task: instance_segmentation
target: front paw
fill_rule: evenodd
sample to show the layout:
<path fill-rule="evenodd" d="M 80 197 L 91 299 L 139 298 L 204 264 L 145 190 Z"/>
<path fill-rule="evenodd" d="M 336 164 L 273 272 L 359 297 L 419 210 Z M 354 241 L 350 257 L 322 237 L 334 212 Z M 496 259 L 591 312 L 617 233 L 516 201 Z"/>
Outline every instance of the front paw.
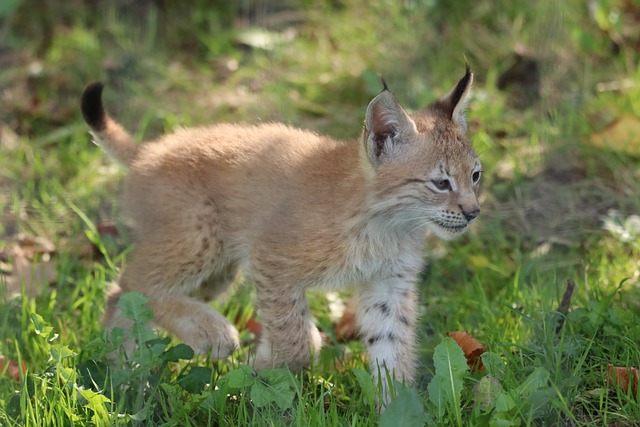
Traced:
<path fill-rule="evenodd" d="M 227 324 L 207 329 L 203 326 L 198 327 L 199 330 L 197 336 L 190 337 L 189 342 L 184 341 L 193 348 L 196 354 L 205 355 L 210 354 L 213 359 L 223 359 L 229 356 L 240 347 L 240 343 L 239 334 L 236 328 L 232 324 Z"/>

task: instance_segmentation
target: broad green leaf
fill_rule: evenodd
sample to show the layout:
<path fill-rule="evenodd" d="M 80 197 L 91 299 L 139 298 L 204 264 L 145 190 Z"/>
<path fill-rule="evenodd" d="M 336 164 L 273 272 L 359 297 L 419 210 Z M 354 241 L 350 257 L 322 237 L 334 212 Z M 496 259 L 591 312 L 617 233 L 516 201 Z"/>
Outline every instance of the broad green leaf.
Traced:
<path fill-rule="evenodd" d="M 212 369 L 207 367 L 196 367 L 198 366 L 192 368 L 187 374 L 179 378 L 177 382 L 183 389 L 193 394 L 199 393 L 203 391 L 206 385 L 211 381 L 212 375 Z"/>
<path fill-rule="evenodd" d="M 432 381 L 439 381 L 432 386 L 430 383 L 429 391 L 431 400 L 431 392 L 438 388 L 437 397 L 437 402 L 451 402 L 455 407 L 459 407 L 460 398 L 463 385 L 463 379 L 468 373 L 469 368 L 463 352 L 459 345 L 451 337 L 447 337 L 434 349 L 434 362 L 436 375 Z M 437 380 L 438 377 L 443 380 Z"/>
<path fill-rule="evenodd" d="M 135 370 L 138 372 L 148 371 L 160 365 L 164 362 L 162 355 L 165 348 L 163 344 L 159 343 L 154 345 L 138 345 L 128 359 L 135 366 Z"/>
<path fill-rule="evenodd" d="M 440 420 L 445 415 L 446 408 L 448 401 L 446 397 L 446 393 L 443 392 L 444 387 L 443 384 L 445 378 L 441 376 L 436 375 L 432 379 L 427 388 L 429 395 L 429 400 L 435 405 L 436 409 L 436 415 Z"/>
<path fill-rule="evenodd" d="M 88 351 L 90 354 L 94 355 L 95 359 L 100 359 L 114 349 L 104 338 L 105 337 L 99 336 L 101 337 L 97 337 L 90 341 L 85 343 L 83 349 Z"/>
<path fill-rule="evenodd" d="M 164 352 L 166 348 L 171 342 L 171 338 L 167 336 L 168 337 L 158 337 L 156 336 L 155 338 L 146 342 L 147 347 L 154 347 L 161 348 L 164 354 Z"/>
<path fill-rule="evenodd" d="M 250 393 L 252 402 L 256 407 L 261 408 L 273 403 L 281 409 L 288 409 L 291 407 L 295 394 L 293 390 L 286 384 L 277 384 L 273 385 L 267 383 L 262 380 L 257 380 L 251 387 Z"/>
<path fill-rule="evenodd" d="M 220 391 L 221 390 L 217 390 L 212 392 L 207 394 L 207 395 L 199 405 L 200 408 L 206 411 L 215 411 L 217 407 L 218 402 L 216 400 L 216 394 L 214 393 L 219 393 Z"/>
<path fill-rule="evenodd" d="M 271 384 L 286 384 L 287 386 L 291 386 L 291 373 L 288 369 L 284 368 L 275 368 L 271 369 L 264 369 L 259 372 L 260 377 L 265 379 Z"/>
<path fill-rule="evenodd" d="M 56 364 L 60 364 L 64 359 L 71 358 L 77 354 L 71 350 L 68 346 L 58 345 L 53 345 L 50 349 L 50 353 L 52 360 L 54 360 Z"/>
<path fill-rule="evenodd" d="M 109 418 L 109 412 L 107 409 L 106 404 L 112 402 L 105 396 L 91 391 L 93 390 L 77 388 L 78 393 L 88 402 L 84 405 L 93 412 L 92 420 L 97 426 L 109 425 L 111 424 Z"/>
<path fill-rule="evenodd" d="M 145 323 L 150 321 L 154 318 L 152 310 L 145 304 L 150 300 L 139 292 L 129 292 L 124 294 L 123 294 L 117 304 L 118 307 L 121 308 L 121 316 L 139 323 Z"/>
<path fill-rule="evenodd" d="M 103 362 L 102 362 L 89 359 L 82 362 L 77 365 L 78 379 L 77 378 L 78 385 L 84 388 L 90 388 L 95 387 L 102 390 L 105 386 L 107 378 L 107 372 L 110 366 Z"/>
<path fill-rule="evenodd" d="M 154 406 L 150 404 L 147 404 L 139 411 L 133 414 L 128 414 L 128 418 L 135 421 L 142 421 L 149 420 L 153 413 L 153 410 Z"/>
<path fill-rule="evenodd" d="M 132 374 L 129 370 L 125 369 L 115 369 L 111 376 L 111 381 L 114 388 L 118 387 L 122 385 L 130 382 L 132 378 Z"/>
<path fill-rule="evenodd" d="M 228 404 L 228 390 L 225 384 L 220 384 L 220 387 L 217 387 L 210 390 L 207 390 L 203 393 L 204 399 L 198 403 L 199 408 L 206 411 L 213 411 L 219 413 L 221 413 Z M 245 395 L 242 393 L 234 393 L 235 397 L 240 398 L 245 405 Z"/>
<path fill-rule="evenodd" d="M 503 390 L 500 380 L 489 374 L 481 378 L 474 388 L 474 400 L 477 407 L 484 411 L 487 411 L 491 409 L 495 406 L 497 398 Z"/>
<path fill-rule="evenodd" d="M 516 388 L 516 392 L 523 398 L 525 399 L 528 397 L 534 392 L 547 385 L 549 380 L 550 376 L 549 372 L 544 368 L 538 366 L 525 380 L 525 381 Z"/>
<path fill-rule="evenodd" d="M 109 345 L 106 349 L 107 353 L 117 349 L 124 343 L 125 339 L 125 331 L 121 328 L 115 327 L 107 332 L 106 341 Z"/>
<path fill-rule="evenodd" d="M 504 361 L 500 355 L 492 352 L 486 352 L 481 355 L 481 360 L 487 371 L 491 375 L 499 380 L 504 380 L 506 373 L 506 365 Z"/>
<path fill-rule="evenodd" d="M 164 360 L 163 357 L 164 353 L 166 349 L 166 344 L 165 344 L 161 341 L 156 341 L 155 344 L 151 345 L 148 344 L 149 343 L 147 340 L 147 344 L 149 350 L 154 360 L 157 360 L 156 364 L 158 365 L 160 362 Z"/>
<path fill-rule="evenodd" d="M 518 420 L 506 419 L 497 417 L 493 417 L 490 423 L 490 427 L 516 427 L 521 425 L 521 423 L 519 419 Z"/>
<path fill-rule="evenodd" d="M 134 323 L 131 329 L 131 335 L 136 341 L 140 345 L 147 343 L 150 341 L 157 339 L 157 334 L 153 330 L 146 326 L 146 323 Z M 159 349 L 164 350 L 164 344 L 159 346 L 152 346 Z"/>
<path fill-rule="evenodd" d="M 504 393 L 500 393 L 496 400 L 495 404 L 495 408 L 497 413 L 504 413 L 508 412 L 516 406 L 514 401 L 509 394 L 502 392 Z"/>
<path fill-rule="evenodd" d="M 419 395 L 417 390 L 413 388 L 399 386 L 395 387 L 398 391 L 397 396 L 385 409 L 380 418 L 380 427 L 395 427 L 399 426 L 406 427 L 413 427 L 411 426 L 421 427 L 425 425 L 426 417 L 422 399 Z"/>
<path fill-rule="evenodd" d="M 156 334 L 146 324 L 154 319 L 153 311 L 145 304 L 150 300 L 138 292 L 128 292 L 121 297 L 117 305 L 121 310 L 121 316 L 134 321 L 134 324 L 131 329 L 131 334 L 135 339 L 139 345 L 157 338 Z"/>
<path fill-rule="evenodd" d="M 226 384 L 230 387 L 234 389 L 239 389 L 250 386 L 256 381 L 256 377 L 253 370 L 250 366 L 246 365 L 241 365 L 236 369 L 228 372 L 225 376 Z"/>
<path fill-rule="evenodd" d="M 351 372 L 354 374 L 360 386 L 364 399 L 369 405 L 373 405 L 375 400 L 375 394 L 376 388 L 373 379 L 369 373 L 361 369 L 357 368 L 353 368 Z"/>
<path fill-rule="evenodd" d="M 263 407 L 273 403 L 283 410 L 291 407 L 295 394 L 292 388 L 290 373 L 284 369 L 266 369 L 260 372 L 260 378 L 256 380 L 252 386 L 250 391 L 251 399 L 256 407 Z"/>
<path fill-rule="evenodd" d="M 36 313 L 31 313 L 31 320 L 34 325 L 35 330 L 36 334 L 43 337 L 44 339 L 49 340 L 50 335 L 53 329 L 41 316 Z M 54 335 L 53 340 L 58 335 Z"/>
<path fill-rule="evenodd" d="M 69 387 L 73 386 L 76 382 L 77 374 L 76 370 L 71 368 L 59 365 L 56 367 L 56 371 L 62 383 Z"/>
<path fill-rule="evenodd" d="M 8 401 L 4 409 L 5 413 L 17 420 L 23 413 L 21 406 L 21 400 L 25 397 L 20 393 L 14 393 L 12 397 Z"/>
<path fill-rule="evenodd" d="M 168 349 L 162 354 L 162 358 L 166 361 L 171 362 L 176 362 L 180 360 L 189 360 L 193 358 L 195 354 L 193 349 L 189 346 L 185 344 L 181 343 Z"/>

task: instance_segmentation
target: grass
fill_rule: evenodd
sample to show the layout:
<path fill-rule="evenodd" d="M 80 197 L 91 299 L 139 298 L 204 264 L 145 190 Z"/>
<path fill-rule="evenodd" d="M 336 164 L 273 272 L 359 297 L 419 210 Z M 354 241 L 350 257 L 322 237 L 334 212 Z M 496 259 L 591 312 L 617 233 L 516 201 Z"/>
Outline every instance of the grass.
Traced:
<path fill-rule="evenodd" d="M 640 368 L 640 229 L 640 151 L 635 131 L 640 116 L 639 57 L 632 17 L 640 9 L 632 2 L 608 0 L 591 1 L 589 10 L 579 1 L 374 2 L 306 1 L 302 5 L 250 2 L 233 8 L 199 1 L 187 8 L 161 2 L 114 2 L 102 7 L 75 0 L 48 9 L 26 0 L 13 0 L 0 7 L 0 131 L 0 188 L 3 289 L 0 305 L 0 353 L 6 361 L 0 371 L 0 425 L 386 425 L 639 425 L 638 391 L 607 380 L 608 366 Z M 132 294 L 126 303 L 142 341 L 152 338 L 134 357 L 134 362 L 109 365 L 105 354 L 118 347 L 121 336 L 100 330 L 104 293 L 131 249 L 125 220 L 118 213 L 119 170 L 92 144 L 78 112 L 78 97 L 86 83 L 98 79 L 107 81 L 106 105 L 140 139 L 147 139 L 178 126 L 223 121 L 279 120 L 347 139 L 358 135 L 367 101 L 381 89 L 375 73 L 381 73 L 404 105 L 416 110 L 452 85 L 463 69 L 463 52 L 477 75 L 469 116 L 472 138 L 484 164 L 483 212 L 472 233 L 453 243 L 431 242 L 425 254 L 429 262 L 420 281 L 424 311 L 419 332 L 420 375 L 413 388 L 398 386 L 398 397 L 381 417 L 374 411 L 377 388 L 369 381 L 361 343 L 336 341 L 327 298 L 318 292 L 311 309 L 329 339 L 315 367 L 300 375 L 281 369 L 252 374 L 245 366 L 253 335 L 244 325 L 254 312 L 251 283 L 243 283 L 217 307 L 240 326 L 244 347 L 228 361 L 193 358 L 189 348 L 146 329 L 144 301 Z M 466 330 L 487 347 L 484 372 L 468 372 L 459 351 L 445 336 L 452 330 Z M 577 284 L 567 313 L 558 313 L 568 278 Z M 620 134 L 604 126 L 630 116 Z M 27 371 L 12 375 L 8 361 L 25 364 Z M 456 378 L 445 375 L 441 360 L 455 368 Z M 449 379 L 451 387 L 434 387 Z"/>

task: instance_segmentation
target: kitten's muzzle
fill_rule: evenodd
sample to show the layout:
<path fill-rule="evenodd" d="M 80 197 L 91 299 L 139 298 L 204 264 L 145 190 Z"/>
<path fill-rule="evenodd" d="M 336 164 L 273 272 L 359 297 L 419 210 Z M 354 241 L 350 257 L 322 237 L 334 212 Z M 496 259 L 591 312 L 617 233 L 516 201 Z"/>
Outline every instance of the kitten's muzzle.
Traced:
<path fill-rule="evenodd" d="M 462 213 L 465 218 L 468 222 L 470 222 L 474 219 L 480 214 L 480 208 L 476 208 L 472 210 L 466 210 L 462 209 Z"/>

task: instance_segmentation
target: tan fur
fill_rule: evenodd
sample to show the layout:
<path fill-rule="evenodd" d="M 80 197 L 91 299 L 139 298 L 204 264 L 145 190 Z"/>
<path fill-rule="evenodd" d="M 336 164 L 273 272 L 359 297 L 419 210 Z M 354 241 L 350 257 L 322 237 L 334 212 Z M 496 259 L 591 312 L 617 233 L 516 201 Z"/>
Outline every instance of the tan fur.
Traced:
<path fill-rule="evenodd" d="M 477 185 L 472 178 L 481 166 L 464 132 L 464 118 L 458 105 L 465 101 L 472 78 L 468 75 L 455 99 L 444 98 L 410 118 L 387 89 L 369 103 L 363 136 L 357 141 L 343 142 L 279 124 L 244 126 L 226 124 L 179 130 L 152 143 L 134 146 L 110 118 L 102 132 L 95 132 L 100 144 L 130 167 L 124 190 L 124 211 L 135 223 L 136 248 L 108 299 L 105 327 L 127 326 L 117 315 L 116 303 L 122 292 L 138 290 L 149 298 L 157 323 L 200 352 L 212 351 L 215 357 L 226 357 L 239 346 L 236 328 L 203 302 L 226 290 L 240 269 L 255 282 L 265 331 L 256 351 L 254 364 L 257 369 L 285 364 L 295 370 L 309 365 L 322 343 L 308 309 L 304 290 L 310 287 L 355 287 L 359 302 L 357 319 L 361 334 L 368 346 L 374 375 L 385 368 L 396 378 L 411 382 L 415 375 L 414 338 L 417 319 L 417 298 L 414 283 L 423 264 L 422 253 L 427 230 L 447 239 L 462 234 L 478 212 Z M 439 191 L 433 181 L 451 180 L 452 190 Z"/>

